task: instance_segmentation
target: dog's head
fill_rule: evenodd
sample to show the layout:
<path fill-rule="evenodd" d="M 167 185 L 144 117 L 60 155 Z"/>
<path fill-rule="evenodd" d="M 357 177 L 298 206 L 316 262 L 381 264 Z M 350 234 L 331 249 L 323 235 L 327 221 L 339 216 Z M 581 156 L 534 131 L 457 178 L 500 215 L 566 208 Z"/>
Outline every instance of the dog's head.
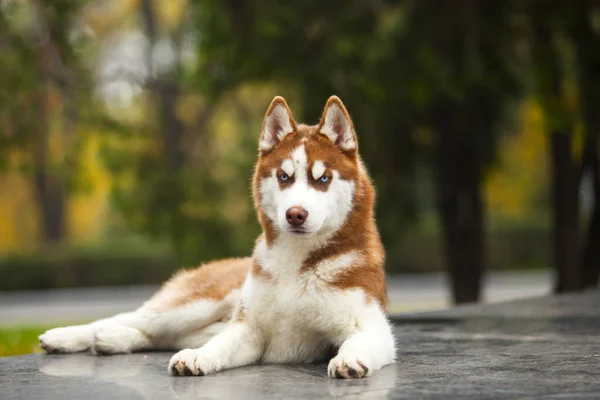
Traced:
<path fill-rule="evenodd" d="M 267 234 L 298 237 L 308 237 L 338 231 L 353 210 L 358 188 L 362 188 L 365 172 L 357 152 L 358 144 L 352 121 L 344 105 L 338 97 L 332 96 L 327 102 L 320 123 L 314 127 L 296 123 L 290 109 L 283 98 L 275 96 L 266 113 L 259 142 L 259 157 L 254 178 L 254 195 L 259 218 Z"/>

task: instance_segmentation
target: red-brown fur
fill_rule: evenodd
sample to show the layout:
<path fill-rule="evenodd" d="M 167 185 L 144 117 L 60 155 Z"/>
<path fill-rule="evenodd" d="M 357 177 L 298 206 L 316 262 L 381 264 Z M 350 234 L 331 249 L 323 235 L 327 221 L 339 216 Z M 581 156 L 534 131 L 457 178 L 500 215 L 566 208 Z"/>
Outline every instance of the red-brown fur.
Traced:
<path fill-rule="evenodd" d="M 194 269 L 180 271 L 176 274 L 164 285 L 162 289 L 149 300 L 148 307 L 156 311 L 162 311 L 192 303 L 200 298 L 215 300 L 222 300 L 233 290 L 241 287 L 252 265 L 252 258 L 232 258 L 211 262 Z"/>
<path fill-rule="evenodd" d="M 327 171 L 337 170 L 343 180 L 351 180 L 355 182 L 354 205 L 346 221 L 325 246 L 310 253 L 300 269 L 299 274 L 311 274 L 320 261 L 351 251 L 357 251 L 362 255 L 360 263 L 338 275 L 329 283 L 338 290 L 361 288 L 369 300 L 376 299 L 385 311 L 387 300 L 384 272 L 384 252 L 374 219 L 375 193 L 371 182 L 356 150 L 344 151 L 319 132 L 323 124 L 323 119 L 318 125 L 310 126 L 295 123 L 292 116 L 291 121 L 294 131 L 283 138 L 273 150 L 260 152 L 253 180 L 253 194 L 259 220 L 263 229 L 267 245 L 272 245 L 277 238 L 277 232 L 272 222 L 262 213 L 259 189 L 260 179 L 270 176 L 273 169 L 278 169 L 283 161 L 289 158 L 294 149 L 303 144 L 310 162 L 308 166 L 309 170 L 317 159 L 325 164 Z M 150 300 L 150 304 L 160 304 L 161 309 L 180 306 L 201 298 L 220 300 L 233 290 L 241 286 L 247 274 L 251 273 L 254 278 L 270 280 L 275 279 L 257 263 L 250 258 L 223 260 L 207 264 L 199 268 L 180 272 L 167 282 L 161 291 Z M 328 189 L 313 182 L 313 187 L 322 190 Z M 276 103 L 274 100 L 266 115 L 270 113 Z M 174 293 L 178 295 L 165 297 L 162 293 Z M 340 102 L 341 108 L 349 119 L 346 110 Z M 242 318 L 243 310 L 239 310 L 238 318 Z M 339 101 L 330 99 L 328 105 L 333 101 Z"/>
<path fill-rule="evenodd" d="M 345 151 L 333 143 L 324 135 L 319 133 L 324 121 L 324 115 L 321 122 L 316 126 L 297 125 L 292 117 L 292 124 L 296 130 L 284 137 L 274 149 L 259 154 L 259 160 L 256 166 L 253 183 L 255 205 L 258 211 L 259 219 L 266 236 L 267 244 L 271 245 L 276 239 L 276 232 L 271 221 L 261 212 L 259 186 L 260 179 L 270 176 L 273 169 L 278 169 L 282 162 L 289 157 L 296 147 L 304 144 L 309 162 L 309 172 L 315 160 L 323 161 L 328 170 L 337 170 L 343 180 L 354 180 L 356 187 L 354 197 L 354 206 L 343 226 L 329 241 L 327 245 L 311 253 L 302 266 L 300 273 L 310 273 L 320 261 L 353 250 L 361 252 L 365 259 L 362 263 L 342 273 L 330 284 L 339 289 L 361 288 L 369 298 L 375 298 L 385 310 L 387 299 L 384 271 L 384 251 L 374 219 L 374 211 L 375 193 L 371 182 L 356 150 Z M 327 107 L 336 100 L 346 116 L 350 120 L 348 113 L 338 98 L 328 100 Z M 268 116 L 273 107 L 274 101 L 266 115 Z M 319 186 L 313 182 L 313 187 Z"/>

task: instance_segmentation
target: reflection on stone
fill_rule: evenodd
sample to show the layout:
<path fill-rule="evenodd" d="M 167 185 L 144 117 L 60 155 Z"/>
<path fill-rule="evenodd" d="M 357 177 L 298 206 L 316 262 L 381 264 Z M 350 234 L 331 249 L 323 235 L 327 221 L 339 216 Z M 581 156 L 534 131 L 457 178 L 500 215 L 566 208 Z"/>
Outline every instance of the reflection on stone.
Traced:
<path fill-rule="evenodd" d="M 97 379 L 117 381 L 123 379 L 130 378 L 139 374 L 142 368 L 137 359 L 137 355 L 135 362 L 127 362 L 127 360 L 118 360 L 123 356 L 109 357 L 98 357 L 87 355 L 63 355 L 59 356 L 49 355 L 43 355 L 50 361 L 43 365 L 40 371 L 45 374 L 53 376 L 92 376 Z M 59 359 L 53 361 L 54 357 Z"/>
<path fill-rule="evenodd" d="M 397 374 L 396 365 L 388 365 L 367 378 L 352 380 L 348 380 L 332 379 L 328 381 L 329 394 L 333 397 L 353 398 L 358 395 L 361 398 L 368 394 L 368 397 L 375 398 L 386 398 L 391 390 L 394 388 Z"/>
<path fill-rule="evenodd" d="M 370 377 L 356 380 L 334 380 L 327 378 L 327 363 L 312 365 L 262 365 L 239 368 L 203 377 L 169 377 L 166 366 L 173 353 L 153 353 L 100 357 L 85 354 L 63 355 L 34 355 L 0 358 L 0 399 L 56 399 L 75 398 L 98 399 L 156 399 L 169 398 L 188 399 L 211 398 L 262 399 L 339 397 L 344 398 L 428 398 L 439 399 L 462 398 L 550 398 L 600 398 L 600 381 L 597 376 L 600 353 L 600 291 L 583 294 L 453 310 L 432 316 L 423 315 L 399 322 L 394 329 L 397 345 L 397 363 L 377 371 Z M 524 309 L 533 314 L 526 317 Z"/>
<path fill-rule="evenodd" d="M 125 388 L 135 390 L 139 396 L 145 399 L 164 398 L 190 399 L 207 398 L 256 398 L 279 397 L 283 390 L 287 397 L 301 397 L 308 392 L 315 394 L 339 397 L 367 394 L 378 397 L 387 395 L 394 386 L 396 374 L 396 365 L 386 367 L 367 378 L 352 380 L 328 379 L 326 371 L 327 364 L 309 365 L 259 365 L 234 369 L 203 377 L 169 377 L 165 367 L 171 355 L 170 353 L 150 353 L 146 354 L 97 357 L 87 354 L 63 355 L 58 356 L 50 355 L 41 356 L 42 361 L 39 369 L 44 375 L 67 378 L 64 383 L 69 382 L 68 378 L 85 378 L 89 385 L 115 384 Z"/>

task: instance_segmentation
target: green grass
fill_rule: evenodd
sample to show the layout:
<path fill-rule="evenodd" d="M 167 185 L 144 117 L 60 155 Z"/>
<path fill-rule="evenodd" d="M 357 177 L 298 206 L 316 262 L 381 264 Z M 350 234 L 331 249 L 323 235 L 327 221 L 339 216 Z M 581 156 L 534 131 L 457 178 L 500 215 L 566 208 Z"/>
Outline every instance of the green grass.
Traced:
<path fill-rule="evenodd" d="M 42 351 L 39 345 L 38 336 L 49 328 L 47 327 L 25 326 L 23 327 L 0 327 L 0 357 L 11 356 L 35 353 L 41 353 Z"/>

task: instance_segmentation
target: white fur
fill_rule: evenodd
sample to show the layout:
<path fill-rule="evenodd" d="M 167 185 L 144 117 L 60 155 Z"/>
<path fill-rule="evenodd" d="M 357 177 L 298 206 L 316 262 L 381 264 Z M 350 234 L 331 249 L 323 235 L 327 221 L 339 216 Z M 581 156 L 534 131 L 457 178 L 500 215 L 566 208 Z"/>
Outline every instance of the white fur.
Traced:
<path fill-rule="evenodd" d="M 47 352 L 78 352 L 88 350 L 92 346 L 94 338 L 94 332 L 88 325 L 84 325 L 80 326 L 71 326 L 52 329 L 39 336 L 40 344 Z"/>
<path fill-rule="evenodd" d="M 292 123 L 292 118 L 283 104 L 279 103 L 272 109 L 270 114 L 266 117 L 263 130 L 259 144 L 259 149 L 266 151 L 270 150 L 286 136 L 294 130 Z"/>
<path fill-rule="evenodd" d="M 344 270 L 352 267 L 358 264 L 363 260 L 363 256 L 357 251 L 353 250 L 339 255 L 338 256 L 326 259 L 318 263 L 314 271 L 314 275 L 315 279 L 320 279 L 326 282 L 333 282 L 338 275 Z"/>
<path fill-rule="evenodd" d="M 329 362 L 328 373 L 330 377 L 335 377 L 337 373 L 345 378 L 349 378 L 348 369 L 352 368 L 358 371 L 359 377 L 366 371 L 359 367 L 361 363 L 368 368 L 367 375 L 387 364 L 392 363 L 395 359 L 395 342 L 386 317 L 376 305 L 372 305 L 360 308 L 356 310 L 359 329 L 354 333 L 345 339 L 338 352 L 338 355 Z"/>
<path fill-rule="evenodd" d="M 286 212 L 291 207 L 301 207 L 308 211 L 308 217 L 303 225 L 305 238 L 316 234 L 333 233 L 341 227 L 352 207 L 352 201 L 354 190 L 354 182 L 341 179 L 338 171 L 332 170 L 332 179 L 326 192 L 312 188 L 308 182 L 308 162 L 304 145 L 300 145 L 292 153 L 293 174 L 289 173 L 285 168 L 290 168 L 289 160 L 285 160 L 280 167 L 289 175 L 295 177 L 295 181 L 291 187 L 281 190 L 278 183 L 276 169 L 273 169 L 270 177 L 260 181 L 261 202 L 263 210 L 268 217 L 277 224 L 282 233 L 298 236 L 298 234 L 291 232 L 291 228 L 287 221 Z"/>
<path fill-rule="evenodd" d="M 325 172 L 326 168 L 323 162 L 319 160 L 318 160 L 313 163 L 312 173 L 313 179 L 317 180 L 322 177 Z"/>
<path fill-rule="evenodd" d="M 375 301 L 368 303 L 361 289 L 346 290 L 336 289 L 331 284 L 338 275 L 361 262 L 363 255 L 357 251 L 350 251 L 322 261 L 311 271 L 303 273 L 301 269 L 304 261 L 311 252 L 325 245 L 331 236 L 343 223 L 351 210 L 355 183 L 342 180 L 337 171 L 332 171 L 333 179 L 327 191 L 316 190 L 308 184 L 308 161 L 303 144 L 292 152 L 291 160 L 284 161 L 280 167 L 296 180 L 290 187 L 280 190 L 275 171 L 260 182 L 261 205 L 268 218 L 275 222 L 282 234 L 269 247 L 263 238 L 256 245 L 253 258 L 272 279 L 248 277 L 243 287 L 239 306 L 243 312 L 242 321 L 235 321 L 201 348 L 184 350 L 172 357 L 168 368 L 171 373 L 181 375 L 190 373 L 203 375 L 238 366 L 262 362 L 271 363 L 311 362 L 321 360 L 329 346 L 339 346 L 338 355 L 329 362 L 328 376 L 350 378 L 368 375 L 395 360 L 395 345 L 390 326 L 379 304 Z M 289 231 L 284 211 L 293 206 L 300 206 L 308 210 L 307 226 L 312 235 L 297 235 Z"/>
<path fill-rule="evenodd" d="M 338 104 L 334 102 L 328 107 L 324 118 L 325 118 L 320 132 L 328 137 L 333 143 L 337 143 L 338 139 L 341 135 L 341 140 L 339 141 L 339 145 L 342 149 L 347 150 L 357 149 L 357 145 L 351 122 Z"/>
<path fill-rule="evenodd" d="M 300 274 L 302 260 L 319 244 L 317 240 L 298 241 L 291 238 L 292 242 L 282 239 L 269 248 L 262 240 L 255 248 L 255 258 L 265 270 L 274 276 L 273 280 L 255 279 L 250 275 L 242 290 L 241 302 L 244 312 L 243 321 L 231 323 L 226 330 L 212 339 L 202 348 L 182 351 L 171 358 L 169 370 L 184 374 L 186 366 L 194 373 L 206 374 L 234 367 L 258 362 L 275 363 L 311 362 L 320 360 L 329 345 L 340 346 L 339 354 L 330 362 L 328 370 L 331 376 L 349 377 L 348 368 L 356 368 L 358 378 L 364 374 L 359 361 L 368 369 L 368 374 L 395 360 L 395 346 L 390 327 L 382 310 L 376 302 L 368 303 L 362 290 L 335 290 L 328 284 L 336 275 L 352 265 L 361 255 L 354 251 L 336 256 L 320 263 L 314 273 Z M 294 246 L 296 251 L 290 254 L 289 246 Z"/>
<path fill-rule="evenodd" d="M 151 339 L 138 329 L 126 326 L 118 326 L 112 326 L 108 329 L 103 329 L 97 332 L 94 337 L 93 352 L 101 354 L 114 354 L 127 353 L 140 350 L 150 349 L 153 347 Z"/>
<path fill-rule="evenodd" d="M 90 324 L 51 329 L 40 336 L 40 344 L 48 352 L 68 353 L 89 350 L 96 353 L 109 354 L 126 353 L 149 349 L 178 349 L 185 347 L 202 345 L 223 327 L 217 322 L 230 317 L 234 306 L 239 301 L 240 291 L 236 289 L 221 301 L 200 300 L 166 311 L 157 311 L 153 299 L 134 312 L 119 314 L 113 317 L 99 320 Z"/>
<path fill-rule="evenodd" d="M 294 175 L 295 170 L 293 161 L 291 159 L 287 159 L 286 161 L 285 159 L 281 165 L 281 168 L 288 176 L 293 177 Z"/>

